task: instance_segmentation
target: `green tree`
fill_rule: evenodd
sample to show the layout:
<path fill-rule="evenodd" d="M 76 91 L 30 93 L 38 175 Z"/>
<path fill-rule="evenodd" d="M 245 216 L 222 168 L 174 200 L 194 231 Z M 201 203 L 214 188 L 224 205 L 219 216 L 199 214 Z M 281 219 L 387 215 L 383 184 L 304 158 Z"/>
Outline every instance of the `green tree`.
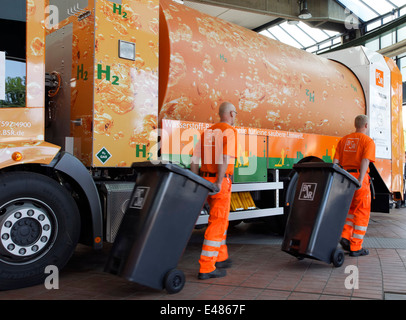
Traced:
<path fill-rule="evenodd" d="M 25 91 L 26 81 L 25 77 L 21 78 L 22 77 L 16 77 L 12 78 L 7 76 L 5 87 L 5 94 L 6 100 L 0 100 L 0 107 L 25 107 Z"/>

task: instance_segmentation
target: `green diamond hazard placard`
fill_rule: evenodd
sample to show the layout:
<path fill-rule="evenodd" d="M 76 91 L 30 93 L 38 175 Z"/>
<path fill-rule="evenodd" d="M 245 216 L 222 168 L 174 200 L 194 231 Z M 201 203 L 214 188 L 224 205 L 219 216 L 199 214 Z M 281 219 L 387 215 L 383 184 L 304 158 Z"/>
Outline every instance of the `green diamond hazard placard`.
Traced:
<path fill-rule="evenodd" d="M 106 163 L 111 156 L 111 155 L 106 148 L 103 147 L 96 155 L 97 157 L 103 164 Z"/>

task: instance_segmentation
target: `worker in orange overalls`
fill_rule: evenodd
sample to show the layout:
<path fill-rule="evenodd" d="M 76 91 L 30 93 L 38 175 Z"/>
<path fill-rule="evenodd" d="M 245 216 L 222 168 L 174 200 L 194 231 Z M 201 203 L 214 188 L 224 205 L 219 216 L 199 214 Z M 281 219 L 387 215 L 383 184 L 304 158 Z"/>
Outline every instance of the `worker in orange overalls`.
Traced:
<path fill-rule="evenodd" d="M 191 169 L 194 173 L 199 174 L 199 159 L 201 162 L 200 175 L 217 186 L 220 191 L 214 195 L 209 195 L 207 200 L 210 207 L 208 225 L 205 232 L 201 255 L 199 260 L 200 266 L 198 278 L 202 280 L 212 278 L 223 277 L 227 274 L 225 268 L 231 267 L 232 263 L 228 256 L 228 252 L 226 242 L 226 238 L 229 221 L 228 220 L 230 210 L 232 178 L 231 177 L 233 173 L 237 147 L 237 131 L 233 126 L 237 112 L 235 106 L 228 102 L 223 102 L 220 106 L 219 111 L 220 121 L 204 131 L 199 142 L 196 146 L 191 161 Z"/>
<path fill-rule="evenodd" d="M 350 251 L 350 256 L 360 256 L 370 254 L 367 249 L 362 248 L 362 245 L 369 221 L 371 206 L 371 199 L 369 169 L 369 163 L 375 161 L 375 143 L 370 137 L 366 135 L 368 128 L 368 117 L 365 115 L 360 115 L 355 118 L 355 132 L 345 136 L 340 140 L 337 146 L 333 162 L 339 164 L 359 181 L 361 187 L 355 191 L 342 233 L 340 243 L 344 250 Z"/>

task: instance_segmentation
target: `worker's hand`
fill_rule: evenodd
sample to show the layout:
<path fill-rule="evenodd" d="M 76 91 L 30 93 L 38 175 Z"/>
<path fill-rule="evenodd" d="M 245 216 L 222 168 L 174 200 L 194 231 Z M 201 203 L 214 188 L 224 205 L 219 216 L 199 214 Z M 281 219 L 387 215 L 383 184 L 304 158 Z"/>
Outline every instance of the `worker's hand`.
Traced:
<path fill-rule="evenodd" d="M 213 183 L 215 190 L 213 192 L 209 192 L 209 195 L 214 195 L 218 193 L 219 191 L 220 193 L 221 187 L 221 182 L 220 182 L 217 181 Z"/>
<path fill-rule="evenodd" d="M 359 185 L 358 188 L 358 189 L 361 188 L 362 184 L 362 181 L 358 180 Z"/>

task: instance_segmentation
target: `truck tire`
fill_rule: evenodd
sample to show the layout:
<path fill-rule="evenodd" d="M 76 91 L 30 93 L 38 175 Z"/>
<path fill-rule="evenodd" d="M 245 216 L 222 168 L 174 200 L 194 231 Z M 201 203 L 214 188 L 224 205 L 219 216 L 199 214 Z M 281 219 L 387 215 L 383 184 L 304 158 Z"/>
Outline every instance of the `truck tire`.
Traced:
<path fill-rule="evenodd" d="M 78 242 L 80 233 L 80 217 L 78 209 L 74 200 L 66 189 L 49 177 L 37 173 L 27 172 L 10 172 L 0 174 L 0 290 L 8 290 L 31 286 L 43 283 L 48 275 L 45 271 L 46 266 L 56 266 L 60 271 L 70 258 Z"/>

